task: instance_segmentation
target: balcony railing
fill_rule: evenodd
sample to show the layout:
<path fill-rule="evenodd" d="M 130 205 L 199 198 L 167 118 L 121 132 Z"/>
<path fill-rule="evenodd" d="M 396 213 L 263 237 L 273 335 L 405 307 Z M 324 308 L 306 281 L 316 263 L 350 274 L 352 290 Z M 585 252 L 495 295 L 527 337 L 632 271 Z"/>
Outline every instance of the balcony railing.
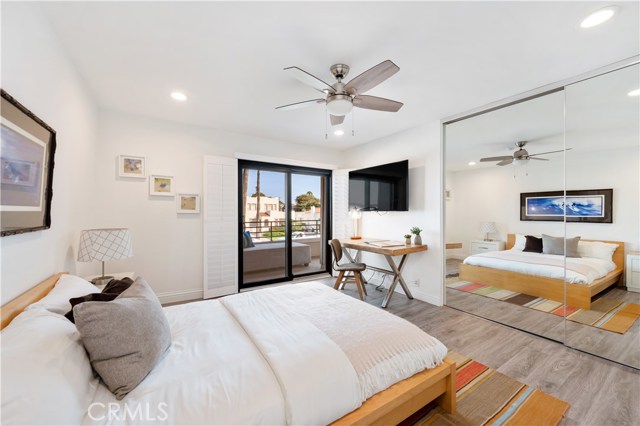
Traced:
<path fill-rule="evenodd" d="M 243 231 L 248 231 L 254 240 L 259 242 L 270 241 L 277 241 L 285 239 L 285 225 L 284 220 L 268 221 L 257 222 L 255 221 L 243 222 Z M 302 219 L 298 220 L 291 220 L 292 238 L 315 237 L 320 237 L 321 233 L 321 219 L 313 220 Z"/>

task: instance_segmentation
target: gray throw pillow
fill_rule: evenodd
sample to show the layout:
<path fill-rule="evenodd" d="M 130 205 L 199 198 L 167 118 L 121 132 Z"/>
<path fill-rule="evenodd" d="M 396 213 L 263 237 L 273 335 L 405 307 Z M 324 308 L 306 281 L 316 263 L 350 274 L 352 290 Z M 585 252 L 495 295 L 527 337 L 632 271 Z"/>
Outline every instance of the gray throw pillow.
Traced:
<path fill-rule="evenodd" d="M 171 344 L 171 334 L 169 325 L 161 306 L 154 292 L 143 279 L 138 278 L 131 286 L 111 302 L 86 302 L 76 305 L 73 310 L 76 325 L 93 367 L 110 391 L 120 400 L 138 385 L 154 367 L 163 356 Z"/>
<path fill-rule="evenodd" d="M 564 244 L 565 239 L 561 237 L 553 237 L 548 235 L 542 234 L 542 253 L 547 254 L 564 255 Z M 566 257 L 570 257 L 577 258 L 581 257 L 578 252 L 578 244 L 581 237 L 580 236 L 571 238 L 566 239 L 566 244 L 567 252 Z"/>

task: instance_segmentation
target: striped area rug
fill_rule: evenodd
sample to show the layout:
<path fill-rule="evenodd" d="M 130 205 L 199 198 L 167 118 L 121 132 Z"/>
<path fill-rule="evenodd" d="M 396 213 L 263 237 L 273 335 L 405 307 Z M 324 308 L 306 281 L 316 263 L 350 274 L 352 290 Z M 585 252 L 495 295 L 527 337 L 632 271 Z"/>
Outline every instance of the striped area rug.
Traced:
<path fill-rule="evenodd" d="M 560 302 L 550 300 L 476 283 L 465 281 L 451 281 L 446 283 L 448 288 L 471 293 L 503 301 L 559 316 L 565 316 L 569 320 L 601 329 L 621 334 L 626 333 L 640 316 L 640 305 L 602 297 L 593 302 L 590 309 L 580 309 L 569 306 L 565 306 Z"/>
<path fill-rule="evenodd" d="M 559 424 L 568 408 L 569 404 L 550 395 L 521 383 L 478 362 L 464 356 L 454 351 L 450 351 L 448 357 L 455 361 L 457 366 L 456 378 L 457 398 L 457 410 L 455 415 L 448 414 L 439 407 L 432 410 L 413 425 L 424 426 L 428 425 L 439 426 L 466 425 L 525 426 L 554 426 Z"/>

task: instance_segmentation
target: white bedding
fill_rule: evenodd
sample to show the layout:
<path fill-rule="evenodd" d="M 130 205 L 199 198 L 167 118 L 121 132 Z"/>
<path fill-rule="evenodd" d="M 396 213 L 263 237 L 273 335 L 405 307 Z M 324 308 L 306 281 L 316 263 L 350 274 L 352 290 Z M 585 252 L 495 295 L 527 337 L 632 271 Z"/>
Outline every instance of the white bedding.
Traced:
<path fill-rule="evenodd" d="M 565 268 L 561 266 L 564 261 L 564 257 L 560 255 L 552 255 L 539 253 L 525 252 L 517 250 L 504 250 L 506 251 L 493 252 L 469 256 L 464 260 L 465 264 L 510 271 L 530 275 L 565 280 L 573 284 L 583 284 L 587 285 L 613 271 L 616 267 L 615 263 L 609 260 L 588 257 L 576 258 L 566 258 L 567 267 L 565 279 Z M 580 273 L 573 269 L 584 271 L 586 273 Z M 545 260 L 550 264 L 544 264 Z"/>
<path fill-rule="evenodd" d="M 172 331 L 173 342 L 168 354 L 136 389 L 119 402 L 101 383 L 94 397 L 93 417 L 103 417 L 96 422 L 86 415 L 85 424 L 327 424 L 358 408 L 366 398 L 396 382 L 441 363 L 447 352 L 444 345 L 412 324 L 379 309 L 344 295 L 320 283 L 310 282 L 248 292 L 220 299 L 164 308 Z M 140 407 L 150 415 L 110 422 L 104 414 L 110 404 L 117 404 L 121 413 Z"/>

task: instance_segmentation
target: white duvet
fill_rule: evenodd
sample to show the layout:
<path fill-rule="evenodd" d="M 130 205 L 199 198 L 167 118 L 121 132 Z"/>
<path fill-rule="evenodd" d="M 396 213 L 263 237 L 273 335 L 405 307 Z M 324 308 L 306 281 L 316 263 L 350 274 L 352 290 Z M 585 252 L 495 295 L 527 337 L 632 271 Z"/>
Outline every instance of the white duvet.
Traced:
<path fill-rule="evenodd" d="M 469 256 L 464 260 L 465 264 L 510 271 L 530 275 L 558 279 L 566 279 L 566 282 L 577 284 L 591 284 L 595 280 L 604 276 L 616 268 L 615 263 L 609 260 L 588 257 L 576 258 L 566 258 L 566 269 L 562 266 L 565 261 L 564 256 L 527 252 L 516 250 L 504 250 L 506 251 L 493 252 Z"/>
<path fill-rule="evenodd" d="M 431 368 L 441 363 L 448 352 L 444 345 L 409 322 L 338 292 L 320 283 L 311 282 L 249 292 L 218 299 L 165 308 L 173 340 L 167 355 L 128 397 L 119 401 L 100 383 L 85 420 L 87 424 L 219 424 L 240 425 L 327 424 L 358 408 L 368 397 L 426 368 Z M 107 414 L 108 409 L 121 414 L 119 419 Z M 143 415 L 126 415 L 141 409 Z"/>

